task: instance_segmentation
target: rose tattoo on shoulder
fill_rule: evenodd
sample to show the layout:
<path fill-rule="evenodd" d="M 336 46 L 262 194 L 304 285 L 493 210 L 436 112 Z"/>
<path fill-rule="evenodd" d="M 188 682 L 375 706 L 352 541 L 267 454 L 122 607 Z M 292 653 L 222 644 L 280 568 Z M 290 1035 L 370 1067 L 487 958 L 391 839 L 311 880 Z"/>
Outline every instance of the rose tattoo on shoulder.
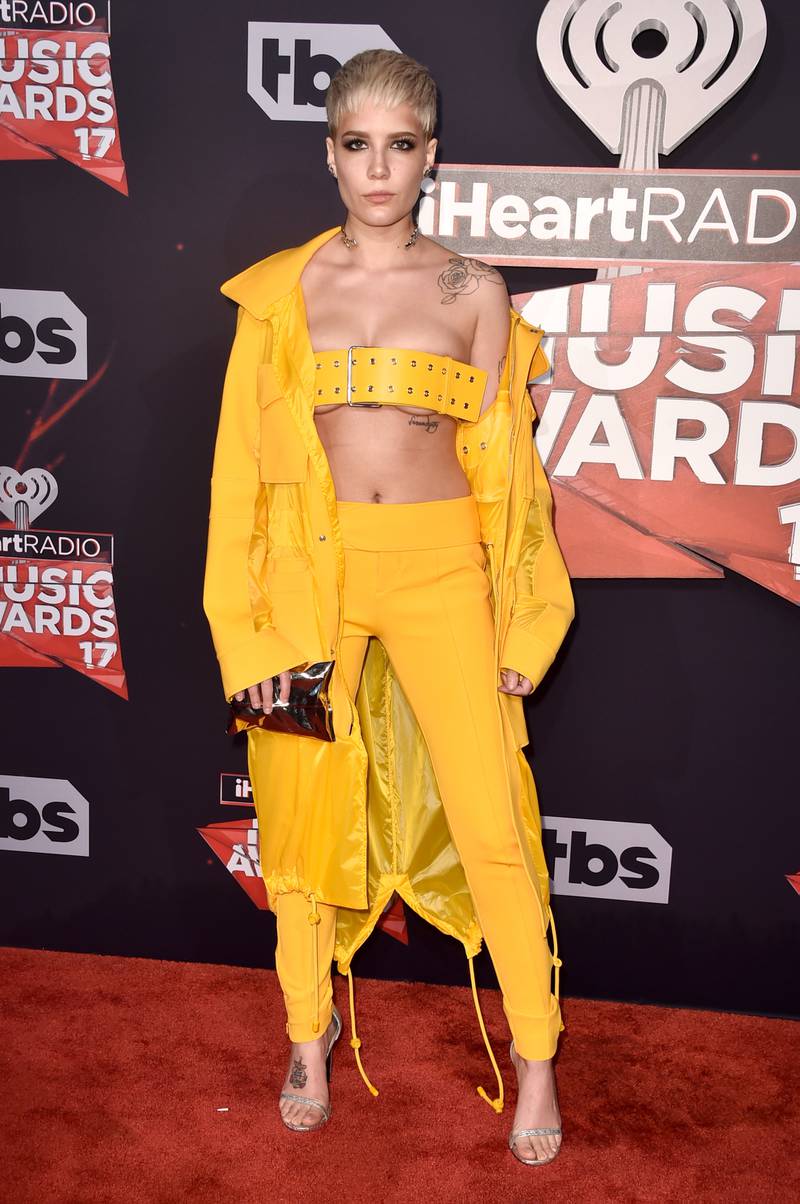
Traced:
<path fill-rule="evenodd" d="M 452 304 L 459 295 L 469 295 L 475 292 L 482 281 L 487 280 L 496 284 L 504 284 L 502 277 L 494 268 L 477 259 L 466 257 L 451 257 L 448 261 L 448 265 L 438 277 L 438 284 L 444 295 L 441 300 L 441 304 Z"/>

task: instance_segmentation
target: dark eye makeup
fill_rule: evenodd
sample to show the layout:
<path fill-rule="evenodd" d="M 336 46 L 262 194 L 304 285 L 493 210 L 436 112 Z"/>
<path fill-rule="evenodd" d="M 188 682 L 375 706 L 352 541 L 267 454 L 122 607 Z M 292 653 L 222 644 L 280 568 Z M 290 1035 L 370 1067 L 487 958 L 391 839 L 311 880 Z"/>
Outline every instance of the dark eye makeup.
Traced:
<path fill-rule="evenodd" d="M 391 149 L 398 149 L 406 153 L 416 148 L 416 141 L 410 138 L 403 137 L 394 140 L 391 144 Z M 344 139 L 343 144 L 346 149 L 356 151 L 363 149 L 367 145 L 364 139 L 353 136 Z"/>

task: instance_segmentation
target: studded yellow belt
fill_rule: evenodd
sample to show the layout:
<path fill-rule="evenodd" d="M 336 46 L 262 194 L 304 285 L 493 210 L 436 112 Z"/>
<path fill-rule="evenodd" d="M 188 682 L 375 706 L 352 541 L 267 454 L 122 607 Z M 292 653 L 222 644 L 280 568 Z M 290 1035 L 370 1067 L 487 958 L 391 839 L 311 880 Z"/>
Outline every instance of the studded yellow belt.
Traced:
<path fill-rule="evenodd" d="M 355 346 L 342 350 L 315 352 L 315 368 L 314 406 L 345 403 L 353 407 L 379 407 L 387 405 L 401 405 L 421 407 L 473 423 L 479 416 L 488 374 L 483 370 L 449 357 L 396 348 Z"/>

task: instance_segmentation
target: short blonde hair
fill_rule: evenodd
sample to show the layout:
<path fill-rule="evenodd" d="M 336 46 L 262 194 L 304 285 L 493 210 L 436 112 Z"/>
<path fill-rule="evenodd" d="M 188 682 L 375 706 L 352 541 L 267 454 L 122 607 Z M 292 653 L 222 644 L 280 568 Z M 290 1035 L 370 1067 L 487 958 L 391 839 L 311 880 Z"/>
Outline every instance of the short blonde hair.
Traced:
<path fill-rule="evenodd" d="M 355 111 L 358 102 L 366 98 L 382 106 L 390 109 L 405 103 L 413 109 L 422 127 L 425 138 L 430 138 L 436 123 L 437 109 L 436 85 L 427 68 L 403 53 L 388 49 L 372 49 L 357 54 L 347 61 L 333 77 L 326 94 L 326 109 L 330 133 L 334 135 L 345 112 Z"/>

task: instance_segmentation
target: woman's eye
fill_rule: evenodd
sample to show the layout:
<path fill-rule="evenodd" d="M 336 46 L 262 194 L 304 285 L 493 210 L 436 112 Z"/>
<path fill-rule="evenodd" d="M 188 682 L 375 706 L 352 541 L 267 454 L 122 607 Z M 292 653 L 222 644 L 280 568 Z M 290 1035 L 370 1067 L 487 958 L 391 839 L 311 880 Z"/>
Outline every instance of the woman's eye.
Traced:
<path fill-rule="evenodd" d="M 409 151 L 414 149 L 416 144 L 412 141 L 407 139 L 397 139 L 393 145 L 394 147 L 403 151 Z"/>
<path fill-rule="evenodd" d="M 362 139 L 352 138 L 345 141 L 344 144 L 345 148 L 349 150 L 358 150 L 366 145 Z"/>

